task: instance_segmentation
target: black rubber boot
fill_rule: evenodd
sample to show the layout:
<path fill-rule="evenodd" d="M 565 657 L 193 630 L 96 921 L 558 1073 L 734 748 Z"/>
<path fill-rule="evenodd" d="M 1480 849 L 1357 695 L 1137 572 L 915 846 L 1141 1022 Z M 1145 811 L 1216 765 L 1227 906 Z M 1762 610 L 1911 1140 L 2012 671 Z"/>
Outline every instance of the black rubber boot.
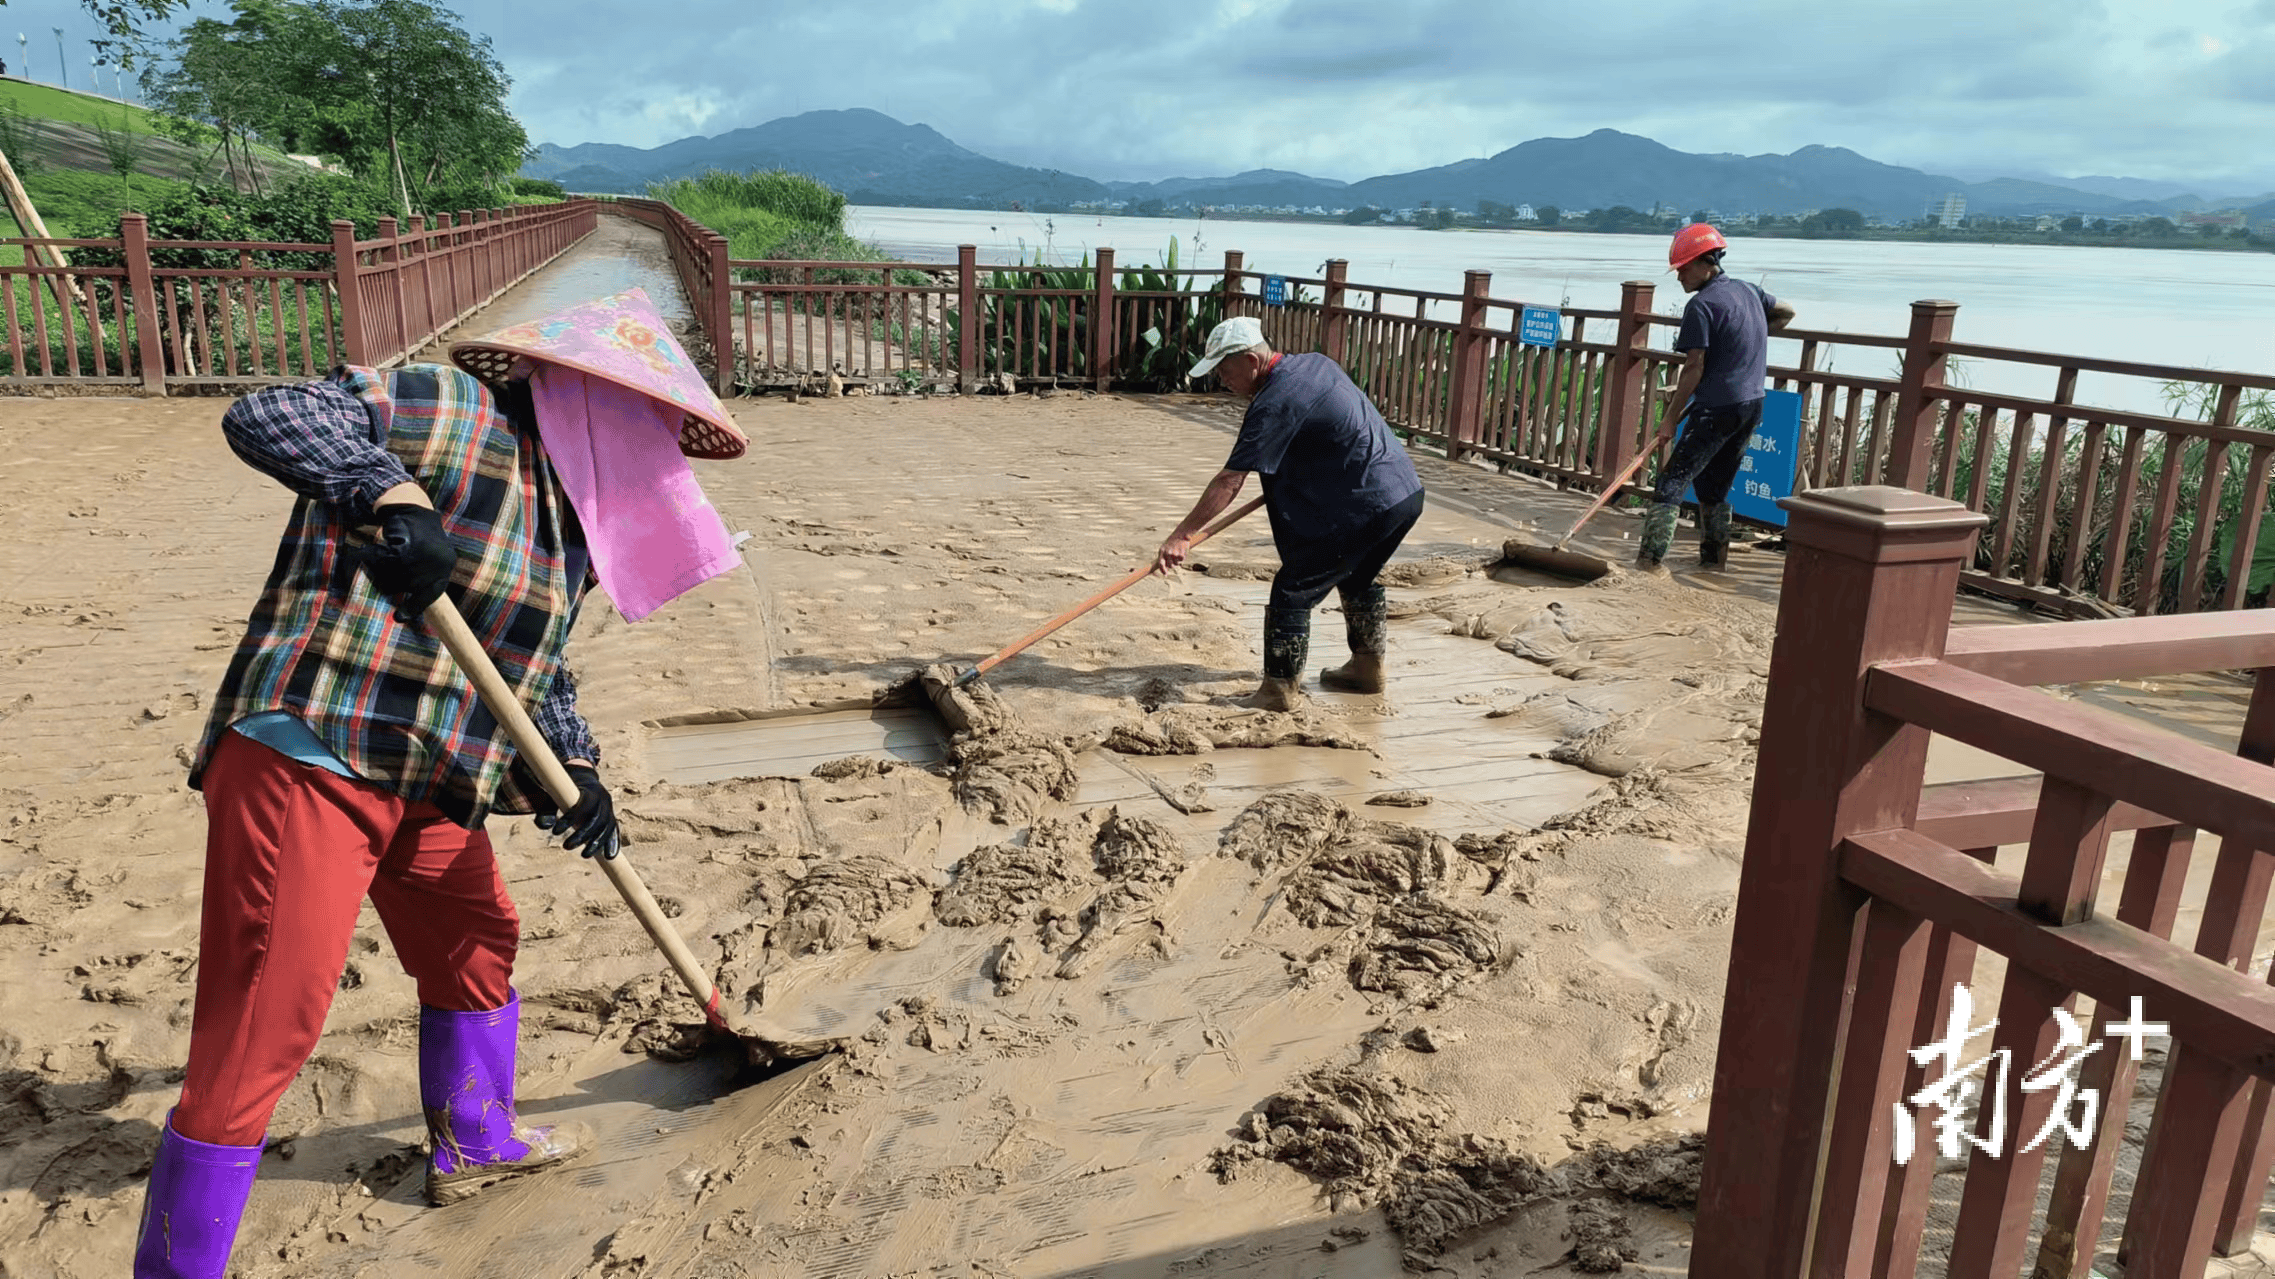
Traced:
<path fill-rule="evenodd" d="M 1667 503 L 1659 503 L 1653 505 L 1644 518 L 1636 564 L 1639 569 L 1650 570 L 1659 568 L 1665 556 L 1671 548 L 1679 514 L 1679 506 Z"/>
<path fill-rule="evenodd" d="M 1733 511 L 1731 505 L 1726 502 L 1712 505 L 1704 509 L 1701 520 L 1700 567 L 1708 569 L 1720 569 L 1726 567 L 1728 550 L 1731 536 Z"/>
<path fill-rule="evenodd" d="M 1343 603 L 1350 660 L 1341 666 L 1322 670 L 1319 680 L 1322 687 L 1339 691 L 1378 694 L 1385 690 L 1385 657 L 1387 650 L 1387 595 L 1384 587 L 1378 582 L 1357 593 L 1344 595 Z"/>
<path fill-rule="evenodd" d="M 1263 681 L 1247 701 L 1254 708 L 1283 712 L 1293 710 L 1301 701 L 1300 683 L 1308 657 L 1310 610 L 1279 609 L 1268 606 L 1265 611 Z"/>

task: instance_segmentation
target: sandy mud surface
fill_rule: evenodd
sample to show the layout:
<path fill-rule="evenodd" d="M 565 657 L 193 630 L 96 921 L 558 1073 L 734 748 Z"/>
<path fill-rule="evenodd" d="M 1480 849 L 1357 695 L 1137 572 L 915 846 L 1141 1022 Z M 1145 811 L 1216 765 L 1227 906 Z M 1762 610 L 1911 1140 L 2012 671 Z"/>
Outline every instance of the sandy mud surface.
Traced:
<path fill-rule="evenodd" d="M 594 605 L 571 650 L 640 869 L 726 988 L 739 1022 L 812 1065 L 735 1092 L 689 1030 L 696 1017 L 603 879 L 513 820 L 494 827 L 522 915 L 527 1109 L 591 1117 L 611 1149 L 546 1190 L 579 1224 L 547 1233 L 513 1191 L 442 1213 L 417 1206 L 414 997 L 367 912 L 320 1050 L 279 1110 L 238 1258 L 249 1274 L 389 1274 L 408 1257 L 542 1256 L 545 1274 L 1370 1274 L 1404 1263 L 1480 1275 L 1677 1256 L 1705 1094 L 1769 618 L 1766 606 L 1651 580 L 1513 587 L 1485 573 L 1507 529 L 1433 509 L 1396 567 L 1393 684 L 1383 698 L 1324 696 L 1293 716 L 1245 710 L 1270 543 L 1261 522 L 1206 547 L 1208 571 L 1143 584 L 1004 667 L 931 749 L 822 749 L 793 767 L 743 768 L 726 747 L 800 722 L 779 712 L 863 703 L 933 663 L 968 664 L 1142 558 L 1222 457 L 1226 414 L 1206 402 L 1062 397 L 928 401 L 870 398 L 737 405 L 763 462 L 703 466 L 750 564 L 634 628 Z M 288 501 L 225 453 L 218 401 L 0 403 L 0 518 L 13 545 L 43 548 L 0 574 L 8 681 L 0 911 L 0 1263 L 9 1275 L 105 1275 L 123 1267 L 153 1138 L 180 1079 L 194 970 L 203 817 L 183 768 Z M 725 760 L 705 774 L 671 749 L 698 723 Z M 1341 660 L 1339 616 L 1319 614 L 1313 668 Z M 1628 1151 L 1656 1172 L 1618 1181 L 1598 1148 Z"/>
<path fill-rule="evenodd" d="M 703 1046 L 695 1012 L 603 877 L 517 820 L 491 827 L 523 918 L 524 1113 L 592 1122 L 604 1149 L 584 1166 L 435 1211 L 419 1204 L 414 993 L 367 909 L 322 1044 L 278 1111 L 237 1257 L 247 1275 L 1365 1276 L 1407 1268 L 1468 1277 L 1683 1268 L 1773 612 L 1759 588 L 1777 557 L 1750 550 L 1732 572 L 1563 584 L 1492 568 L 1511 526 L 1473 500 L 1519 483 L 1426 461 L 1434 502 L 1393 568 L 1391 686 L 1383 697 L 1318 695 L 1297 715 L 1247 711 L 1272 548 L 1261 520 L 1203 547 L 1200 571 L 1143 583 L 1005 665 L 961 703 L 953 735 L 923 705 L 865 709 L 933 664 L 966 667 L 1147 557 L 1230 447 L 1227 402 L 1067 395 L 740 401 L 751 457 L 697 466 L 731 529 L 749 532 L 746 565 L 632 627 L 593 600 L 569 650 L 637 866 L 726 992 L 730 1014 L 783 1058 L 762 1072 Z M 205 708 L 268 563 L 288 497 L 229 456 L 216 430 L 223 401 L 0 401 L 0 590 L 0 1274 L 49 1277 L 123 1273 L 152 1146 L 186 1055 L 202 859 L 202 801 L 182 783 Z M 1315 617 L 1312 670 L 1343 658 L 1332 604 Z"/>

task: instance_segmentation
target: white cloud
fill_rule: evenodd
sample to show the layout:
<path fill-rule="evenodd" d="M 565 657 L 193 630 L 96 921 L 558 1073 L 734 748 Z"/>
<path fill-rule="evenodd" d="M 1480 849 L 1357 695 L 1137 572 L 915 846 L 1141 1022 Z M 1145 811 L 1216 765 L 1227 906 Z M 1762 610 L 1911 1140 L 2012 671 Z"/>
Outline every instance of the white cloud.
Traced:
<path fill-rule="evenodd" d="M 513 102 L 536 140 L 657 145 L 692 131 L 717 132 L 815 108 L 871 107 L 994 156 L 1106 178 L 1197 175 L 1271 166 L 1349 180 L 1490 154 L 1530 138 L 1621 128 L 1689 151 L 1782 152 L 1821 142 L 1898 164 L 2198 179 L 2275 175 L 2259 141 L 2275 130 L 2275 0 L 1978 0 L 1919 0 L 1894 7 L 1772 0 L 1722 6 L 1705 25 L 1693 0 L 1632 0 L 1618 8 L 1433 0 L 1186 0 L 1161 6 L 1129 0 L 876 0 L 830 7 L 751 6 L 742 0 L 681 0 L 650 20 L 620 0 L 461 0 L 470 25 L 489 31 L 518 82 Z"/>

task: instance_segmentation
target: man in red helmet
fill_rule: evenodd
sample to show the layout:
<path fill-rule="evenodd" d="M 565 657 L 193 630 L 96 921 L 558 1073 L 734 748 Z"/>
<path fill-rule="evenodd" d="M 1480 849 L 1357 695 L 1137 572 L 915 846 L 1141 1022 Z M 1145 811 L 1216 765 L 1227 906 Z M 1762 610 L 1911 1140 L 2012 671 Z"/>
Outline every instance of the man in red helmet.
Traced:
<path fill-rule="evenodd" d="M 1695 485 L 1700 507 L 1700 565 L 1711 569 L 1723 566 L 1730 535 L 1731 508 L 1726 499 L 1749 439 L 1760 420 L 1767 366 L 1766 338 L 1792 321 L 1795 311 L 1757 287 L 1725 274 L 1720 265 L 1727 246 L 1724 237 L 1710 224 L 1696 222 L 1679 230 L 1671 246 L 1668 259 L 1689 298 L 1674 347 L 1686 357 L 1671 399 L 1668 422 L 1690 419 L 1654 487 L 1654 504 L 1646 516 L 1637 561 L 1638 568 L 1656 570 L 1671 547 L 1683 494 Z"/>

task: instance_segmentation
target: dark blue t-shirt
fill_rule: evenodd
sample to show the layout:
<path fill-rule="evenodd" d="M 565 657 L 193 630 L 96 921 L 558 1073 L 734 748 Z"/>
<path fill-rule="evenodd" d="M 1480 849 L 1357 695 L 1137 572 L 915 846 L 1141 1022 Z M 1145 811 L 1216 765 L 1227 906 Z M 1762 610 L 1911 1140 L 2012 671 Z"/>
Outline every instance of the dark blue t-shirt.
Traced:
<path fill-rule="evenodd" d="M 1777 305 L 1775 298 L 1753 285 L 1720 272 L 1689 298 L 1673 348 L 1680 354 L 1703 348 L 1706 364 L 1693 400 L 1698 408 L 1712 409 L 1763 399 L 1767 367 L 1766 341 L 1769 312 Z"/>
<path fill-rule="evenodd" d="M 1332 359 L 1318 353 L 1283 355 L 1252 399 L 1225 469 L 1259 473 L 1278 543 L 1305 542 L 1356 532 L 1422 488 L 1410 459 L 1370 400 Z"/>

